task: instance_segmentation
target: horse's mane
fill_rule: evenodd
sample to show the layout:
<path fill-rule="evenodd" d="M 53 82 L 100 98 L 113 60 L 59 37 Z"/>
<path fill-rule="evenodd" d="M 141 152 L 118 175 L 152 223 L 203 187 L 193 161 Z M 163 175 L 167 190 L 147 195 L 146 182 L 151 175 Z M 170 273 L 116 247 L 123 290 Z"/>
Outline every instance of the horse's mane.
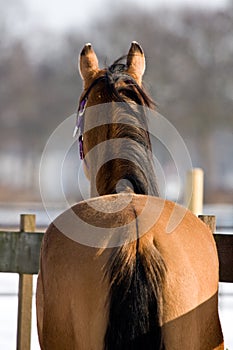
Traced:
<path fill-rule="evenodd" d="M 96 78 L 86 92 L 87 97 L 93 87 L 100 82 L 104 82 L 106 97 L 106 102 L 115 102 L 120 103 L 123 110 L 122 115 L 119 115 L 117 121 L 117 127 L 114 128 L 114 135 L 109 136 L 116 138 L 123 138 L 134 141 L 131 147 L 125 149 L 124 145 L 119 151 L 119 159 L 115 159 L 106 163 L 103 169 L 98 176 L 103 177 L 106 173 L 111 174 L 114 161 L 117 162 L 118 176 L 114 173 L 115 180 L 126 179 L 133 185 L 134 192 L 140 194 L 149 194 L 158 196 L 158 191 L 151 152 L 152 150 L 148 129 L 148 125 L 146 113 L 146 108 L 155 109 L 155 104 L 143 87 L 140 86 L 132 76 L 127 73 L 127 64 L 121 62 L 126 57 L 124 56 L 118 59 L 111 65 L 104 70 L 104 74 Z M 115 193 L 115 185 L 110 179 L 111 185 L 107 181 L 104 186 L 109 187 L 107 192 Z M 133 161 L 127 161 L 129 153 Z M 106 193 L 105 187 L 103 191 L 99 190 L 102 194 Z M 144 172 L 140 171 L 140 167 Z"/>
<path fill-rule="evenodd" d="M 128 102 L 128 98 L 129 99 L 135 102 L 139 105 L 143 105 L 151 108 L 155 108 L 155 103 L 148 94 L 143 87 L 139 86 L 133 77 L 126 73 L 127 69 L 127 64 L 121 62 L 127 56 L 123 56 L 118 59 L 111 65 L 107 69 L 105 74 L 106 80 L 108 84 L 109 91 L 112 95 L 112 96 L 116 98 L 117 102 Z M 123 88 L 118 89 L 115 84 L 121 81 L 125 82 L 128 85 Z M 123 89 L 124 94 L 121 93 Z"/>
<path fill-rule="evenodd" d="M 112 64 L 105 69 L 105 74 L 98 77 L 94 80 L 85 93 L 83 99 L 88 96 L 93 87 L 99 83 L 99 82 L 104 81 L 108 90 L 109 97 L 116 102 L 128 103 L 129 99 L 135 102 L 139 105 L 143 105 L 152 109 L 157 105 L 148 94 L 143 87 L 139 86 L 135 79 L 131 75 L 127 74 L 127 64 L 121 62 L 127 57 L 123 56 L 119 58 Z M 126 85 L 123 90 L 122 86 L 121 88 L 117 87 L 117 83 L 122 81 L 126 83 L 127 87 Z M 124 92 L 124 94 L 121 93 Z"/>

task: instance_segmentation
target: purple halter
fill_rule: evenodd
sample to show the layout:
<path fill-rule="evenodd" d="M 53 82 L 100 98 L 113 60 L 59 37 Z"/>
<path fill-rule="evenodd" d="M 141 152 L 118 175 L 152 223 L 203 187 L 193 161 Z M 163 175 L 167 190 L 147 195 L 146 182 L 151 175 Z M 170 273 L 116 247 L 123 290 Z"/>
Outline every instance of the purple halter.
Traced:
<path fill-rule="evenodd" d="M 87 102 L 87 98 L 84 98 L 80 103 L 78 110 L 77 119 L 76 125 L 74 131 L 73 136 L 74 138 L 77 134 L 78 133 L 79 151 L 80 155 L 80 159 L 82 160 L 84 159 L 83 142 L 84 121 L 84 115 L 86 107 Z"/>
<path fill-rule="evenodd" d="M 80 159 L 85 161 L 84 157 L 83 144 L 84 121 L 84 116 L 86 108 L 88 97 L 91 90 L 96 84 L 102 80 L 105 80 L 105 75 L 100 77 L 95 80 L 94 81 L 88 89 L 85 94 L 79 105 L 77 116 L 77 120 L 73 135 L 74 138 L 78 133 L 79 149 L 80 155 Z"/>

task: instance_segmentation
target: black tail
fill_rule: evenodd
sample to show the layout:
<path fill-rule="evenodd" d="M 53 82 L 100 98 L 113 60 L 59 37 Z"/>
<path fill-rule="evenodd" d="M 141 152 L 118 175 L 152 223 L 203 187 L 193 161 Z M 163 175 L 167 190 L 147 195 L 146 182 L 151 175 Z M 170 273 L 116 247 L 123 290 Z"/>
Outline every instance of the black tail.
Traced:
<path fill-rule="evenodd" d="M 105 350 L 159 350 L 163 349 L 163 344 L 161 328 L 162 306 L 162 285 L 165 275 L 165 265 L 157 247 L 144 236 L 131 243 L 116 249 L 112 256 L 108 269 L 108 273 L 110 284 L 109 319 L 108 325 L 105 337 Z"/>

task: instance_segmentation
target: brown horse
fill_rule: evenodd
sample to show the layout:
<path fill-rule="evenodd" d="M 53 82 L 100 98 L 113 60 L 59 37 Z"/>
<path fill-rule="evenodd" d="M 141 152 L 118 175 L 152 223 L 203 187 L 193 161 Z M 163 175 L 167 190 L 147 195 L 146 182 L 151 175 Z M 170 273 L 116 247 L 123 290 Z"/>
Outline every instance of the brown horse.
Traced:
<path fill-rule="evenodd" d="M 59 216 L 50 226 L 44 236 L 41 253 L 41 262 L 37 288 L 37 315 L 40 346 L 44 350 L 128 350 L 132 349 L 201 350 L 224 349 L 222 333 L 218 313 L 218 260 L 216 248 L 211 232 L 202 222 L 186 209 L 172 202 L 159 198 L 151 151 L 146 113 L 146 109 L 154 105 L 142 86 L 142 78 L 145 68 L 145 57 L 140 45 L 133 41 L 125 65 L 119 60 L 106 69 L 99 69 L 97 57 L 91 45 L 85 45 L 80 56 L 80 71 L 84 84 L 84 91 L 81 95 L 78 116 L 80 154 L 84 161 L 85 172 L 90 182 L 92 198 L 77 204 Z"/>

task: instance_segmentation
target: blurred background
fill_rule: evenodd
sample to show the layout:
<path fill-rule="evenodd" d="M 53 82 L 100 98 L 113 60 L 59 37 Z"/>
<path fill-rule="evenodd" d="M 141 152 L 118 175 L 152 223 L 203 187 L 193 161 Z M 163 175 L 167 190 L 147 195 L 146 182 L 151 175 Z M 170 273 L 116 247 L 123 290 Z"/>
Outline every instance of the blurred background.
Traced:
<path fill-rule="evenodd" d="M 1 32 L 0 47 L 0 202 L 41 201 L 38 182 L 38 171 L 42 152 L 50 135 L 63 120 L 76 111 L 78 98 L 82 89 L 81 80 L 77 70 L 78 55 L 85 42 L 91 42 L 100 60 L 100 65 L 106 65 L 127 52 L 131 41 L 136 40 L 143 46 L 147 59 L 147 70 L 145 76 L 145 85 L 158 104 L 159 112 L 167 118 L 176 128 L 187 145 L 194 166 L 202 167 L 205 172 L 205 203 L 232 203 L 233 197 L 233 21 L 233 1 L 193 1 L 171 0 L 155 2 L 151 0 L 125 1 L 110 1 L 85 2 L 80 5 L 74 0 L 68 0 L 64 2 L 27 0 L 0 0 L 0 28 Z M 52 154 L 48 170 L 48 181 L 51 199 L 58 200 L 56 196 L 56 184 L 53 180 L 58 174 L 51 164 L 56 162 L 56 154 Z M 78 201 L 78 193 L 74 194 L 72 186 L 64 185 L 67 189 L 67 195 Z M 63 180 L 69 184 L 69 175 Z"/>
<path fill-rule="evenodd" d="M 92 43 L 99 58 L 101 66 L 107 65 L 120 56 L 127 53 L 131 41 L 136 40 L 143 46 L 147 60 L 147 69 L 144 79 L 146 88 L 157 102 L 159 112 L 169 120 L 178 131 L 185 142 L 191 157 L 193 166 L 203 168 L 205 173 L 205 212 L 217 215 L 217 223 L 228 230 L 233 224 L 233 9 L 233 0 L 124 0 L 112 1 L 103 0 L 95 1 L 87 0 L 82 2 L 75 0 L 58 1 L 52 0 L 0 0 L 0 202 L 0 226 L 9 228 L 18 225 L 18 213 L 29 212 L 36 212 L 39 226 L 47 225 L 49 220 L 43 216 L 39 182 L 39 167 L 44 148 L 51 134 L 67 117 L 76 112 L 78 98 L 82 90 L 82 83 L 78 73 L 78 54 L 86 42 Z M 1 327 L 0 342 L 0 349 L 13 349 L 16 317 L 15 311 L 9 312 L 13 306 L 12 298 L 8 299 L 9 294 L 16 295 L 15 282 L 5 275 L 0 277 L 1 310 L 6 310 L 0 316 Z M 72 155 L 67 157 L 62 181 L 65 193 L 71 203 L 81 199 L 79 191 L 75 191 L 79 163 L 77 147 L 72 147 Z M 57 185 L 58 172 L 56 167 L 60 147 L 56 151 L 49 154 L 45 166 L 47 190 L 56 215 L 62 208 L 62 198 L 58 196 Z M 233 320 L 232 289 L 223 288 L 225 297 L 220 299 L 220 307 L 224 306 L 222 314 L 229 350 L 233 348 L 232 332 L 228 329 Z M 173 176 L 174 168 L 168 159 L 163 161 L 163 149 L 160 158 L 167 175 L 168 197 L 172 199 L 176 183 Z M 38 348 L 37 342 L 33 340 L 32 350 Z"/>

